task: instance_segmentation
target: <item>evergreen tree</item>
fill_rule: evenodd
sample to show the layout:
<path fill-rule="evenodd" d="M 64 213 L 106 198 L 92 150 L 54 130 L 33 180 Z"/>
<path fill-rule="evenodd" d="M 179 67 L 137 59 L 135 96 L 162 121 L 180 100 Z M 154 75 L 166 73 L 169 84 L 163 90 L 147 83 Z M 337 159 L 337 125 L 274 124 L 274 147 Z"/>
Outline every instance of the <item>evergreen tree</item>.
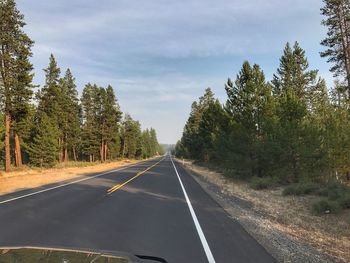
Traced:
<path fill-rule="evenodd" d="M 96 99 L 99 89 L 96 85 L 87 84 L 83 91 L 81 100 L 83 117 L 82 136 L 82 150 L 83 154 L 89 157 L 89 161 L 91 162 L 95 161 L 97 156 L 99 152 L 100 142 L 99 125 L 97 113 L 99 108 L 96 104 Z"/>
<path fill-rule="evenodd" d="M 126 114 L 124 118 L 123 124 L 122 127 L 122 143 L 121 154 L 123 158 L 127 157 L 127 158 L 131 159 L 136 157 L 138 153 L 139 154 L 142 153 L 142 149 L 140 144 L 141 140 L 141 130 L 140 123 L 137 121 L 133 120 L 129 114 Z"/>
<path fill-rule="evenodd" d="M 204 96 L 200 97 L 198 102 L 193 102 L 191 110 L 190 116 L 185 126 L 183 134 L 182 143 L 184 147 L 185 145 L 186 150 L 186 154 L 188 158 L 197 159 L 200 154 L 202 147 L 202 141 L 199 135 L 199 128 L 202 117 L 202 115 L 206 108 L 208 108 L 211 103 L 215 101 L 214 96 L 210 88 L 206 88 Z"/>
<path fill-rule="evenodd" d="M 266 114 L 269 109 L 269 105 L 271 94 L 270 86 L 266 83 L 264 74 L 258 65 L 253 65 L 253 67 L 247 62 L 244 63 L 235 83 L 230 80 L 227 81 L 226 90 L 228 98 L 225 107 L 226 111 L 232 116 L 235 129 L 236 145 L 235 149 L 236 153 L 236 157 L 237 167 L 241 167 L 242 172 L 250 174 L 250 176 L 257 175 L 262 176 L 262 163 L 258 149 L 258 145 L 259 141 L 263 140 L 267 131 L 265 129 Z"/>
<path fill-rule="evenodd" d="M 61 96 L 60 105 L 61 117 L 59 120 L 59 122 L 62 132 L 61 131 L 62 136 L 61 140 L 62 148 L 61 157 L 62 155 L 62 161 L 69 161 L 69 152 L 71 152 L 75 161 L 77 160 L 77 149 L 80 143 L 80 138 L 81 112 L 81 108 L 79 104 L 78 94 L 75 83 L 75 80 L 70 70 L 68 68 L 63 79 L 61 79 L 60 84 L 61 91 L 60 92 Z"/>
<path fill-rule="evenodd" d="M 120 141 L 119 128 L 122 114 L 115 95 L 112 86 L 109 85 L 103 94 L 103 102 L 101 130 L 102 141 L 101 148 L 101 160 L 106 161 L 108 156 L 113 157 L 118 157 L 118 150 L 117 150 L 120 145 Z"/>
<path fill-rule="evenodd" d="M 342 175 L 345 177 L 349 173 L 350 167 L 350 136 L 348 132 L 350 128 L 350 123 L 349 112 L 350 106 L 347 94 L 347 88 L 343 86 L 337 81 L 336 81 L 331 93 L 331 102 L 332 110 L 324 121 L 326 125 L 326 135 L 325 146 L 328 149 L 329 167 L 332 173 L 331 176 L 336 178 Z"/>
<path fill-rule="evenodd" d="M 334 74 L 336 76 L 345 76 L 346 81 L 347 85 L 348 96 L 350 99 L 350 2 L 347 0 L 323 0 L 325 6 L 321 8 L 321 14 L 326 17 L 321 23 L 328 28 L 327 37 L 320 43 L 328 48 L 323 52 L 321 54 L 322 57 L 328 57 L 328 61 L 335 65 L 330 69 Z"/>
<path fill-rule="evenodd" d="M 46 115 L 50 120 L 52 124 L 56 126 L 56 130 L 59 131 L 57 139 L 59 147 L 56 153 L 57 160 L 62 161 L 63 136 L 62 129 L 62 124 L 61 120 L 64 119 L 64 112 L 62 109 L 62 102 L 64 101 L 62 91 L 60 84 L 60 69 L 57 65 L 57 63 L 52 53 L 50 57 L 49 66 L 44 70 L 46 75 L 46 79 L 44 87 L 41 90 L 40 89 L 36 95 L 38 101 L 37 116 L 38 114 L 37 120 L 41 121 L 42 120 L 41 116 Z"/>
<path fill-rule="evenodd" d="M 203 112 L 198 131 L 199 138 L 201 138 L 202 144 L 201 150 L 198 159 L 199 159 L 205 162 L 218 162 L 220 158 L 219 155 L 222 156 L 218 151 L 219 137 L 223 135 L 225 128 L 227 124 L 227 115 L 219 101 L 215 100 L 216 101 L 210 101 L 208 106 Z"/>
<path fill-rule="evenodd" d="M 11 120 L 14 125 L 15 143 L 15 158 L 17 166 L 21 165 L 21 148 L 20 135 L 16 124 L 23 119 L 27 112 L 28 106 L 32 93 L 32 66 L 29 60 L 32 54 L 31 49 L 33 42 L 23 31 L 23 27 L 25 26 L 24 17 L 17 8 L 14 0 L 1 0 L 0 3 L 0 66 L 0 93 L 2 100 L 2 106 L 4 114 L 5 124 L 5 170 L 9 172 L 11 163 L 10 142 L 10 138 Z"/>
<path fill-rule="evenodd" d="M 149 132 L 150 138 L 151 147 L 150 152 L 150 156 L 154 156 L 159 154 L 159 144 L 157 138 L 156 130 L 152 128 L 151 128 Z"/>
<path fill-rule="evenodd" d="M 145 158 L 150 158 L 152 155 L 152 146 L 151 137 L 149 129 L 147 129 L 142 132 L 142 157 Z"/>
<path fill-rule="evenodd" d="M 288 43 L 280 60 L 280 65 L 273 80 L 273 91 L 277 101 L 277 106 L 278 126 L 274 129 L 275 133 L 274 136 L 279 146 L 277 150 L 275 159 L 280 166 L 279 174 L 284 173 L 287 181 L 297 181 L 305 165 L 305 160 L 311 158 L 313 151 L 314 153 L 317 149 L 306 148 L 312 146 L 306 138 L 308 128 L 307 123 L 308 112 L 312 109 L 313 105 L 314 89 L 320 85 L 321 80 L 317 80 L 317 71 L 308 69 L 309 65 L 305 53 L 296 41 L 293 50 Z"/>
<path fill-rule="evenodd" d="M 33 165 L 41 167 L 52 167 L 56 163 L 57 157 L 57 153 L 59 145 L 58 144 L 57 137 L 59 132 L 55 123 L 53 123 L 51 119 L 43 112 L 41 114 L 37 123 L 33 138 L 32 143 L 29 149 L 30 155 L 30 160 Z"/>
<path fill-rule="evenodd" d="M 44 113 L 50 118 L 58 125 L 59 120 L 62 116 L 60 104 L 62 100 L 62 94 L 60 84 L 60 75 L 61 71 L 57 64 L 57 63 L 53 54 L 51 54 L 49 60 L 49 65 L 44 71 L 46 75 L 45 85 L 36 95 L 38 102 L 38 110 L 39 114 Z"/>

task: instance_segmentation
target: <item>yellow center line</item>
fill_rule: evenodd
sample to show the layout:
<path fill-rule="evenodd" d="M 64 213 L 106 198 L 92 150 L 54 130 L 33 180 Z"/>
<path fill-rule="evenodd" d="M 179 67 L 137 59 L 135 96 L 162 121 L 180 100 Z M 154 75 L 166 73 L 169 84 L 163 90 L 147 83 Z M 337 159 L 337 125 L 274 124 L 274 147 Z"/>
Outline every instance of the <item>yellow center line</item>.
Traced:
<path fill-rule="evenodd" d="M 127 184 L 134 180 L 140 176 L 144 174 L 148 171 L 153 168 L 157 165 L 162 161 L 166 158 L 164 158 L 162 159 L 156 163 L 149 167 L 143 171 L 139 172 L 133 177 L 125 182 L 121 184 L 118 184 L 109 189 L 108 188 L 107 194 L 109 195 L 113 193 Z"/>

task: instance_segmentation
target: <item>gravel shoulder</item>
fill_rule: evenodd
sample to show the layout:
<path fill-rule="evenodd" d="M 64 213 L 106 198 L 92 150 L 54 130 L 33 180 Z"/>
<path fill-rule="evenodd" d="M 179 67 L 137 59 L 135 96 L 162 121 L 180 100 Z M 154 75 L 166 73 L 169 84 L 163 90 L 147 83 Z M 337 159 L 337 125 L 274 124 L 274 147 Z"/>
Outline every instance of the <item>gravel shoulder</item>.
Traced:
<path fill-rule="evenodd" d="M 248 184 L 227 179 L 220 174 L 203 167 L 198 166 L 189 161 L 183 162 L 178 160 L 201 186 L 206 191 L 263 246 L 280 262 L 350 262 L 350 210 L 345 211 L 338 215 L 313 216 L 310 212 L 309 206 L 317 197 L 308 196 L 296 197 L 282 195 L 283 188 L 277 188 L 270 190 L 256 191 L 250 188 Z"/>

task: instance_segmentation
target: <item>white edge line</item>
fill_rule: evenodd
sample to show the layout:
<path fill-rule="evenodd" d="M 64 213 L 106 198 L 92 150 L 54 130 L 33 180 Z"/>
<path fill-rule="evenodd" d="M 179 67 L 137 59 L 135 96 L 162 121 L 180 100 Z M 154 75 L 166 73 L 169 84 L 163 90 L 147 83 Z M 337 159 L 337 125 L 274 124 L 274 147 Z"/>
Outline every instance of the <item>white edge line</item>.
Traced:
<path fill-rule="evenodd" d="M 186 191 L 179 174 L 170 154 L 170 159 L 177 175 L 179 181 L 185 197 L 187 204 L 189 209 L 196 228 L 199 236 L 206 255 L 209 263 L 215 263 L 215 260 L 208 244 L 204 234 L 197 217 L 190 201 Z"/>
<path fill-rule="evenodd" d="M 59 188 L 64 187 L 81 182 L 93 179 L 108 174 L 119 171 L 124 170 L 128 168 L 133 167 L 146 162 L 150 160 L 146 160 L 141 162 L 123 167 L 109 171 L 102 173 L 96 175 L 91 177 L 85 178 L 67 183 L 53 187 L 45 189 L 35 192 L 24 195 L 17 197 L 12 198 L 7 200 L 1 201 L 0 200 L 0 205 L 3 204 L 20 199 L 21 199 L 35 195 L 49 191 L 54 190 Z"/>

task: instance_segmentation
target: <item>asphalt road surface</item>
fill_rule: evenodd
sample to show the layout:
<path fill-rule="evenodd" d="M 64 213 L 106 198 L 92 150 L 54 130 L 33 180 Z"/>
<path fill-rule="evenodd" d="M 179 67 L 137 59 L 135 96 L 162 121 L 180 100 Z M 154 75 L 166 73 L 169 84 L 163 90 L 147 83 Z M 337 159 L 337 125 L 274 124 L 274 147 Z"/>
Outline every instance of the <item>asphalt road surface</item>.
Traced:
<path fill-rule="evenodd" d="M 52 185 L 8 195 L 0 196 L 0 246 L 26 246 L 67 247 L 122 251 L 134 254 L 140 254 L 161 257 L 171 263 L 186 262 L 194 263 L 217 262 L 276 262 L 273 258 L 233 219 L 210 197 L 184 169 L 167 156 L 147 161 L 103 174 L 91 174 L 88 179 L 62 185 Z"/>

